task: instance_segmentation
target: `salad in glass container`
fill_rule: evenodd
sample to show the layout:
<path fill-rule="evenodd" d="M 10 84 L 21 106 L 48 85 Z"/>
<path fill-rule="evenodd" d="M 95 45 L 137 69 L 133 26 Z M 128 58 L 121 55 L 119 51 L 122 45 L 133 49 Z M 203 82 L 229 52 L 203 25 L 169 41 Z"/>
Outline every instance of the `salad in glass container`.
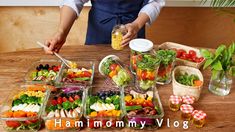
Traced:
<path fill-rule="evenodd" d="M 49 94 L 49 90 L 47 90 L 44 86 L 40 85 L 35 86 L 33 85 L 25 85 L 20 87 L 22 88 L 18 88 L 14 90 L 12 95 L 9 96 L 9 97 L 4 103 L 1 108 L 1 113 L 0 117 L 5 130 L 10 131 L 36 131 L 40 129 L 41 127 L 42 119 L 40 118 L 42 111 L 44 105 L 47 99 Z"/>
<path fill-rule="evenodd" d="M 56 81 L 57 77 L 58 78 L 61 67 L 61 62 L 56 60 L 41 60 L 36 62 L 35 62 L 28 71 L 26 75 L 25 79 L 27 83 L 38 84 L 49 84 L 53 85 Z"/>
<path fill-rule="evenodd" d="M 132 128 L 141 129 L 139 128 L 144 129 L 144 128 L 151 129 L 156 128 L 158 127 L 157 122 L 158 119 L 159 121 L 163 118 L 164 114 L 163 108 L 157 91 L 155 92 L 154 91 L 156 90 L 150 91 L 148 91 L 145 93 L 144 94 L 136 92 L 135 90 L 131 90 L 127 92 L 125 92 L 124 101 L 125 99 L 125 114 L 126 112 L 125 121 L 127 126 Z M 133 122 L 137 125 L 131 126 L 130 122 Z M 143 127 L 141 124 L 141 122 L 146 124 Z"/>
<path fill-rule="evenodd" d="M 136 88 L 140 91 L 144 92 L 147 91 L 152 88 L 155 87 L 156 83 L 156 76 L 160 62 L 160 59 L 153 55 L 149 54 L 143 54 L 139 56 L 142 58 L 138 61 L 137 62 L 137 69 L 136 84 Z"/>
<path fill-rule="evenodd" d="M 121 91 L 113 90 L 103 90 L 98 92 L 93 92 L 93 94 L 90 90 L 87 94 L 85 105 L 85 117 L 87 120 L 87 127 L 91 129 L 104 128 L 119 128 L 115 126 L 117 121 L 122 121 L 124 116 L 123 105 L 123 93 L 119 92 Z M 124 121 L 123 124 L 124 126 Z"/>
<path fill-rule="evenodd" d="M 99 72 L 103 75 L 111 79 L 116 85 L 116 86 L 121 87 L 125 87 L 132 83 L 132 76 L 130 71 L 121 64 L 119 57 L 118 57 L 114 55 L 111 55 L 107 56 L 100 62 L 99 67 Z"/>
<path fill-rule="evenodd" d="M 158 70 L 157 76 L 156 80 L 157 78 L 157 83 L 160 84 L 168 84 L 170 83 L 172 79 L 171 76 L 172 70 L 174 67 L 175 62 L 176 58 L 176 52 L 173 50 L 169 50 L 165 49 L 167 50 L 160 50 L 156 51 L 155 55 L 159 58 L 161 58 L 161 62 Z"/>
<path fill-rule="evenodd" d="M 80 60 L 76 62 L 74 60 L 71 68 L 69 68 L 65 66 L 64 67 L 61 73 L 62 74 L 59 78 L 60 82 L 59 80 L 58 86 L 62 87 L 68 85 L 92 85 L 94 74 L 94 69 L 95 65 L 93 61 L 84 61 Z"/>
<path fill-rule="evenodd" d="M 84 87 L 80 86 L 67 86 L 56 90 L 58 91 L 54 92 L 56 93 L 51 94 L 48 101 L 46 105 L 45 111 L 43 112 L 42 116 L 45 122 L 46 129 L 49 130 L 79 130 L 82 126 L 83 128 L 83 121 L 81 125 L 81 119 L 83 112 L 83 97 L 84 99 L 83 93 Z M 65 125 L 69 123 L 70 124 L 69 126 Z"/>
<path fill-rule="evenodd" d="M 153 43 L 150 41 L 146 39 L 133 39 L 132 41 L 131 39 L 129 46 L 131 50 L 130 55 L 130 68 L 132 73 L 135 74 L 136 74 L 137 64 L 137 60 L 141 59 L 137 57 L 139 56 L 138 55 L 145 53 L 150 53 L 152 51 L 153 47 Z"/>

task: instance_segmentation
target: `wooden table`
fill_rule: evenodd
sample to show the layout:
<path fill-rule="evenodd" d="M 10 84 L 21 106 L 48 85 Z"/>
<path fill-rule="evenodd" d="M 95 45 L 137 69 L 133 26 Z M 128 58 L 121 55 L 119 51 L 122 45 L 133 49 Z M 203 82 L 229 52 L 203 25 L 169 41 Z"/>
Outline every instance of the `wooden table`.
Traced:
<path fill-rule="evenodd" d="M 235 131 L 235 85 L 233 84 L 231 92 L 228 96 L 223 97 L 214 95 L 208 91 L 208 86 L 210 78 L 210 70 L 205 70 L 207 71 L 202 71 L 205 81 L 203 89 L 201 95 L 200 100 L 193 105 L 195 109 L 199 109 L 204 111 L 208 114 L 207 124 L 203 128 L 199 129 L 195 128 L 190 122 L 188 130 L 186 131 Z M 47 58 L 50 59 L 56 59 L 54 56 L 46 55 L 42 51 L 41 49 L 31 49 L 27 50 L 18 52 L 4 53 L 0 54 L 0 98 L 1 103 L 8 94 L 15 88 L 17 88 L 17 84 L 22 83 L 27 70 L 33 62 L 38 60 Z M 99 45 L 101 46 L 77 46 L 63 47 L 61 54 L 62 55 L 67 58 L 75 58 L 84 60 L 88 59 L 90 60 L 94 60 L 96 64 L 96 69 L 94 83 L 98 86 L 103 82 L 103 78 L 99 74 L 97 68 L 100 60 L 107 55 L 112 54 L 119 56 L 124 63 L 129 64 L 129 50 L 128 48 L 122 51 L 116 51 L 112 50 L 109 46 Z M 172 86 L 170 83 L 169 85 L 159 86 L 158 87 L 159 92 L 164 109 L 165 114 L 164 118 L 163 125 L 159 130 L 164 131 L 180 131 L 184 130 L 181 122 L 177 129 L 173 125 L 173 121 L 178 121 L 183 122 L 180 118 L 180 112 L 173 112 L 169 110 L 168 105 L 168 101 L 169 97 L 172 93 Z M 167 126 L 167 121 L 168 117 L 170 121 L 170 127 Z M 126 128 L 122 131 L 134 131 L 134 130 Z M 1 126 L 0 131 L 4 131 Z M 45 132 L 45 129 L 40 130 Z"/>

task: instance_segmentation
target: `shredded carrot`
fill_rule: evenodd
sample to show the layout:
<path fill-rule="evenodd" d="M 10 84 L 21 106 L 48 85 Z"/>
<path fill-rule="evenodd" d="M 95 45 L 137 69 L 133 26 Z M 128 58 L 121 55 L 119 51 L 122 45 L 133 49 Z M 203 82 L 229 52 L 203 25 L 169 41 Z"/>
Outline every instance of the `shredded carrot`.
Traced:
<path fill-rule="evenodd" d="M 194 86 L 201 86 L 202 85 L 202 81 L 198 80 L 195 80 L 194 82 Z"/>

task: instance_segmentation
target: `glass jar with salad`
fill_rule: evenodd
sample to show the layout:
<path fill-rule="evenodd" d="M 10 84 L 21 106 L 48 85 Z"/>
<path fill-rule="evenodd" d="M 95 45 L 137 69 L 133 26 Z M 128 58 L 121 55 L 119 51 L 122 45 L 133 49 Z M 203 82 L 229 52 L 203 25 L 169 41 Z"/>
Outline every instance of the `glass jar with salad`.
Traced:
<path fill-rule="evenodd" d="M 136 84 L 136 88 L 137 88 L 139 92 L 144 92 L 149 90 L 155 87 L 156 83 L 156 76 L 159 67 L 160 61 L 160 59 L 153 55 L 149 54 L 144 54 L 137 56 L 140 58 L 137 62 L 137 69 Z"/>
<path fill-rule="evenodd" d="M 135 74 L 136 74 L 137 63 L 137 59 L 141 59 L 136 57 L 139 55 L 145 53 L 151 53 L 151 52 L 153 48 L 153 43 L 150 41 L 146 39 L 133 39 L 132 41 L 131 39 L 129 46 L 131 50 L 130 55 L 130 68 L 132 73 Z"/>
<path fill-rule="evenodd" d="M 42 120 L 41 118 L 41 114 L 46 101 L 49 95 L 49 91 L 46 86 L 42 85 L 22 85 L 21 87 L 13 90 L 11 95 L 9 96 L 7 100 L 5 100 L 1 107 L 1 113 L 0 115 L 1 123 L 6 131 L 38 131 L 41 127 Z"/>
<path fill-rule="evenodd" d="M 108 128 L 120 128 L 120 126 L 116 126 L 116 122 L 121 121 L 123 121 L 124 114 L 123 107 L 123 92 L 119 91 L 118 89 L 108 90 L 103 90 L 97 91 L 91 90 L 95 88 L 91 88 L 87 91 L 86 96 L 87 94 L 84 108 L 86 110 L 84 111 L 84 115 L 87 120 L 87 127 L 91 129 Z"/>
<path fill-rule="evenodd" d="M 130 127 L 131 128 L 140 129 L 141 127 L 141 122 L 145 123 L 144 129 L 153 129 L 159 127 L 157 124 L 156 120 L 158 119 L 159 120 L 163 117 L 164 113 L 161 102 L 159 96 L 157 92 L 149 91 L 143 94 L 135 91 L 136 90 L 131 89 L 131 90 L 125 92 L 125 98 L 124 96 L 125 103 L 125 107 L 126 113 L 125 120 L 126 126 Z M 133 122 L 137 124 L 135 126 L 131 126 L 130 122 Z M 155 93 L 155 97 L 154 95 Z"/>
<path fill-rule="evenodd" d="M 176 58 L 176 52 L 173 50 L 169 50 L 165 49 L 167 50 L 160 50 L 156 51 L 156 54 L 155 55 L 159 58 L 161 58 L 161 62 L 158 70 L 157 77 L 157 83 L 160 84 L 168 84 L 170 83 L 172 79 L 171 76 L 172 70 L 174 67 L 175 62 Z"/>
<path fill-rule="evenodd" d="M 121 87 L 125 87 L 131 84 L 133 79 L 132 75 L 128 68 L 125 67 L 120 61 L 119 57 L 118 57 L 114 55 L 109 55 L 102 59 L 102 60 L 99 65 L 99 70 L 100 74 L 109 78 L 114 82 L 116 86 L 120 88 Z"/>
<path fill-rule="evenodd" d="M 53 93 L 51 93 L 47 102 L 45 105 L 45 110 L 43 111 L 42 118 L 44 119 L 45 123 L 46 129 L 50 131 L 61 130 L 59 131 L 72 130 L 78 130 L 82 127 L 84 123 L 81 125 L 82 120 L 81 119 L 83 112 L 83 108 L 84 94 L 85 94 L 84 90 L 85 86 L 68 86 L 58 89 Z M 69 126 L 65 125 L 67 124 L 71 124 Z"/>

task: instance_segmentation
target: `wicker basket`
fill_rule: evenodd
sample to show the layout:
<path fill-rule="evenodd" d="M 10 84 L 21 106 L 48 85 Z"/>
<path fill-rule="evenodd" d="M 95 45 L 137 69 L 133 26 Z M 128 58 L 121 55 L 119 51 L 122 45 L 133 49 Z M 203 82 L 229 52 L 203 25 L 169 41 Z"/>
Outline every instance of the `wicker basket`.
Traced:
<path fill-rule="evenodd" d="M 189 52 L 189 50 L 194 50 L 196 52 L 197 56 L 198 57 L 202 57 L 201 53 L 200 55 L 200 50 L 196 48 L 191 47 L 184 45 L 171 42 L 166 42 L 162 44 L 157 48 L 160 49 L 172 49 L 174 48 L 179 49 L 183 49 L 187 52 Z M 202 62 L 198 63 L 192 62 L 187 60 L 179 59 L 181 58 L 176 58 L 176 65 L 183 65 L 198 68 L 196 69 L 200 69 L 200 68 L 205 62 L 205 58 Z"/>
<path fill-rule="evenodd" d="M 172 74 L 172 76 L 173 82 L 172 80 L 173 94 L 175 95 L 182 96 L 187 95 L 195 97 L 196 100 L 198 100 L 200 96 L 201 91 L 203 86 L 203 84 L 200 86 L 188 86 L 178 83 L 175 78 L 175 75 L 180 72 L 183 73 L 188 73 L 189 75 L 194 74 L 198 76 L 200 80 L 200 81 L 204 82 L 203 77 L 203 76 L 200 71 L 200 70 L 197 69 L 192 67 L 184 66 L 177 66 L 174 70 Z"/>

